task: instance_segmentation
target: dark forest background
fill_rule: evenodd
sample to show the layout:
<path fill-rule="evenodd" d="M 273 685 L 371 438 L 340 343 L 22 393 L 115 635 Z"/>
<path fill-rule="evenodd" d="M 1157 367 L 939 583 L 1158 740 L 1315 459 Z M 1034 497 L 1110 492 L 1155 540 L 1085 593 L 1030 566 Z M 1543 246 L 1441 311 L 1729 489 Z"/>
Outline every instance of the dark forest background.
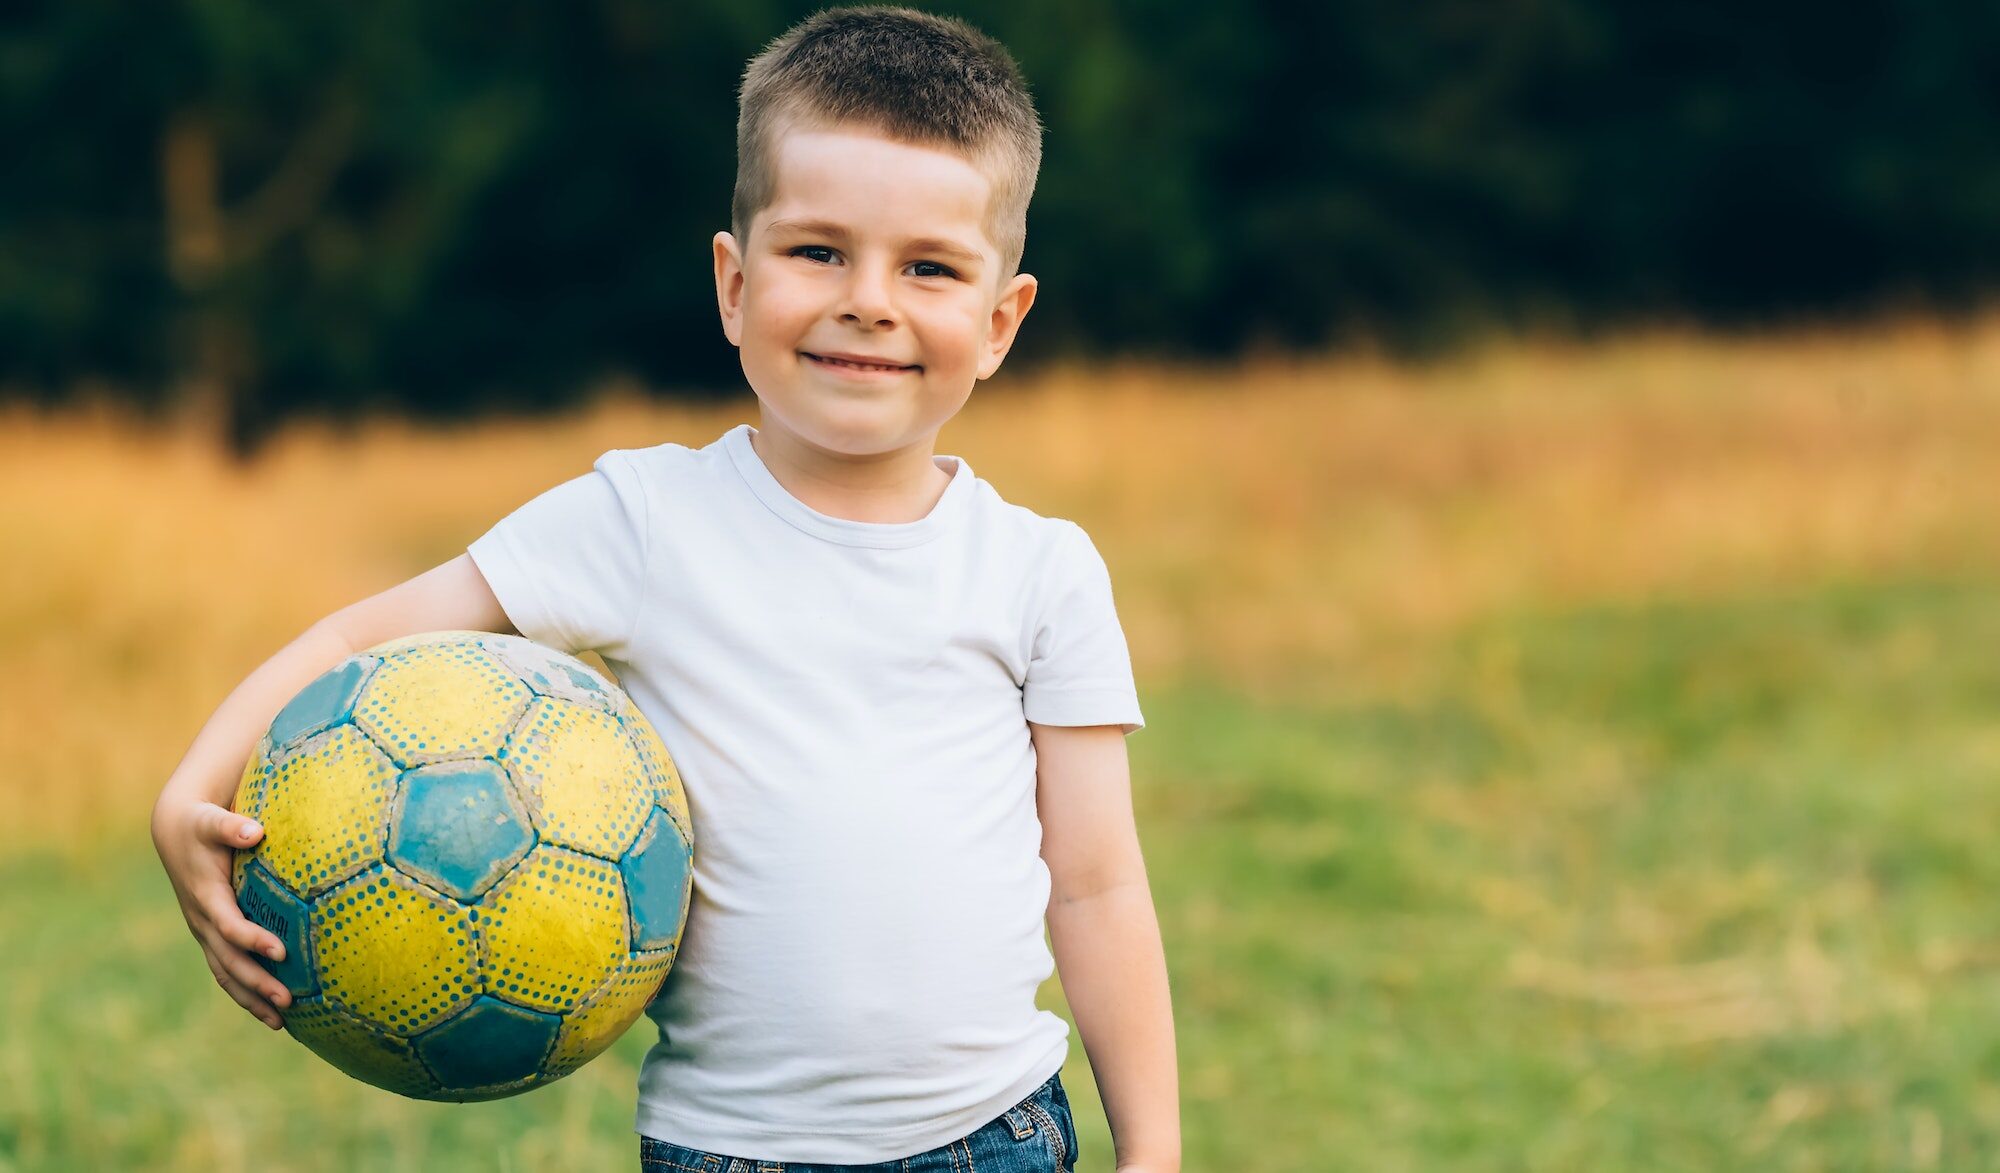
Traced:
<path fill-rule="evenodd" d="M 2000 269 L 2000 6 L 1974 1 L 1517 0 L 1203 4 L 982 0 L 943 6 L 1007 42 L 1023 65 L 1049 130 L 1024 264 L 1045 282 L 1016 363 L 1072 354 L 1222 355 L 1250 347 L 1322 348 L 1360 339 L 1423 352 L 1493 329 L 1582 329 L 1667 318 L 1727 327 L 1911 306 L 1944 311 L 1976 305 Z M 0 8 L 0 395 L 57 402 L 85 385 L 147 407 L 218 417 L 241 446 L 287 417 L 391 407 L 430 417 L 562 404 L 611 374 L 679 395 L 735 393 L 740 375 L 715 322 L 706 240 L 726 223 L 733 172 L 734 89 L 745 57 L 817 5 L 740 0 L 412 3 L 64 0 Z"/>

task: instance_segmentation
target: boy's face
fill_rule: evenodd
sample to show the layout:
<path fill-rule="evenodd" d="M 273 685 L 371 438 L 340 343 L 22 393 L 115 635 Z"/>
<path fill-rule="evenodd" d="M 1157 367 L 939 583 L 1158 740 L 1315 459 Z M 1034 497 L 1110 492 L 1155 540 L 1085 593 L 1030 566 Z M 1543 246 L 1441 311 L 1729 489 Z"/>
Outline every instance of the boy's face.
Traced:
<path fill-rule="evenodd" d="M 877 456 L 920 447 L 928 455 L 938 429 L 965 403 L 975 382 L 997 371 L 1036 292 L 1034 277 L 1019 273 L 1002 285 L 999 253 L 986 228 L 991 182 L 971 161 L 948 151 L 902 143 L 865 128 L 845 127 L 786 130 L 774 143 L 775 189 L 770 205 L 756 213 L 745 243 L 722 231 L 714 239 L 715 276 L 723 326 L 761 403 L 764 430 L 777 429 L 825 455 Z"/>

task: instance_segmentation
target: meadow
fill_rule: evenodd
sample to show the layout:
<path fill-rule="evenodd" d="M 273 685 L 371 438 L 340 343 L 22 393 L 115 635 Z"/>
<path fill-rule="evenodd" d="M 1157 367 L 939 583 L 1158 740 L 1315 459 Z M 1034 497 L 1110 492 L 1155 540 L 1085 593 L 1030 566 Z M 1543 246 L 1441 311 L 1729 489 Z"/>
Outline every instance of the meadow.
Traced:
<path fill-rule="evenodd" d="M 1091 364 L 984 386 L 940 441 L 1017 502 L 1085 525 L 1110 563 L 1149 726 L 1131 739 L 1136 805 L 1175 988 L 1188 1171 L 2000 1168 L 2000 912 L 1986 902 L 2000 867 L 2000 319 L 1722 338 L 1664 329 L 1591 343 L 1515 341 L 1417 367 L 1363 356 L 1191 366 Z M 255 665 L 323 613 L 451 557 L 501 515 L 612 447 L 708 442 L 754 405 L 664 406 L 617 386 L 572 416 L 431 430 L 393 421 L 297 428 L 245 467 L 108 409 L 0 412 L 0 799 L 0 1170 L 634 1168 L 631 1101 L 647 1023 L 567 1082 L 499 1105 L 418 1105 L 352 1082 L 251 1020 L 213 986 L 145 835 L 151 801 L 211 708 Z M 1073 1037 L 1070 1086 L 1087 1170 L 1111 1171 L 1111 1144 L 1083 1049 Z"/>

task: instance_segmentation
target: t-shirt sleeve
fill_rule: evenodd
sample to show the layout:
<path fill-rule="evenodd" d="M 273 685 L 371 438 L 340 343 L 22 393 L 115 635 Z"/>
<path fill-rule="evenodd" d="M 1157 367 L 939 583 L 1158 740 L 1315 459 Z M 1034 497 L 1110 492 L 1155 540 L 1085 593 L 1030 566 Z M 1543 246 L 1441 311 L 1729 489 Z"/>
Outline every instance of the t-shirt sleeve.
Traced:
<path fill-rule="evenodd" d="M 526 637 L 565 652 L 596 650 L 612 658 L 622 658 L 643 601 L 649 541 L 650 507 L 640 470 L 625 450 L 611 450 L 597 460 L 591 472 L 551 488 L 519 507 L 470 544 L 468 551 L 514 626 Z"/>
<path fill-rule="evenodd" d="M 1143 726 L 1127 642 L 1116 614 L 1108 568 L 1085 531 L 1068 522 L 1050 556 L 1049 581 L 1034 632 L 1023 691 L 1023 710 L 1028 722 L 1055 726 L 1121 725 L 1127 735 Z"/>

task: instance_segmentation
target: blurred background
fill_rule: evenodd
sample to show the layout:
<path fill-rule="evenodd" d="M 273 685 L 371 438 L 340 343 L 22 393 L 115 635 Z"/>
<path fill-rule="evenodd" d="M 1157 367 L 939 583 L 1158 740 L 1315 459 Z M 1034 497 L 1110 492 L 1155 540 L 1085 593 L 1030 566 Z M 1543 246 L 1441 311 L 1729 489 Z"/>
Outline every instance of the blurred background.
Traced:
<path fill-rule="evenodd" d="M 1176 990 L 1189 1170 L 1981 1169 L 2000 1164 L 2000 918 L 1988 904 L 2000 785 L 2000 10 L 1977 4 L 1464 3 L 1213 6 L 1036 1 L 945 5 L 1011 46 L 1049 127 L 1024 264 L 1044 283 L 1014 356 L 940 439 L 1015 502 L 1084 524 L 1109 561 L 1150 725 L 1131 740 L 1136 804 Z M 208 977 L 145 835 L 152 800 L 206 716 L 246 673 L 322 614 L 452 557 L 502 515 L 613 447 L 706 443 L 755 410 L 716 323 L 706 240 L 728 222 L 736 81 L 745 58 L 812 7 L 777 3 L 73 3 L 0 13 L 0 773 L 0 1008 L 0 1169 L 630 1167 L 633 1085 L 650 1024 L 565 1083 L 499 1105 L 423 1106 L 353 1083 L 240 1012 Z M 1068 1067 L 1087 1170 L 1111 1169 L 1111 1143 L 1081 1045 Z"/>

